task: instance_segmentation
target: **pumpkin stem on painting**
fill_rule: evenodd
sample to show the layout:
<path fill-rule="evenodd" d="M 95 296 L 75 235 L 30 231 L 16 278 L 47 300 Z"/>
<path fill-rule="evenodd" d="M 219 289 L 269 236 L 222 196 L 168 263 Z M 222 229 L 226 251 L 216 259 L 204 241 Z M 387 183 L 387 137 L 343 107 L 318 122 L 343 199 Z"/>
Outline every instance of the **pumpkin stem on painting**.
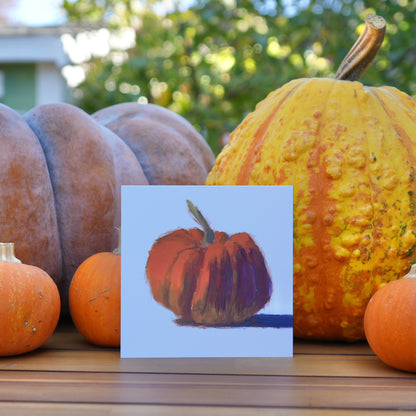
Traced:
<path fill-rule="evenodd" d="M 203 228 L 204 234 L 202 245 L 205 246 L 214 242 L 215 240 L 215 233 L 205 218 L 200 211 L 191 201 L 187 200 L 188 209 L 194 218 L 197 223 Z"/>
<path fill-rule="evenodd" d="M 339 67 L 335 77 L 336 80 L 358 81 L 370 65 L 376 56 L 383 42 L 386 29 L 386 22 L 383 17 L 373 14 L 368 14 L 366 17 L 365 27 L 358 39 L 346 56 Z"/>

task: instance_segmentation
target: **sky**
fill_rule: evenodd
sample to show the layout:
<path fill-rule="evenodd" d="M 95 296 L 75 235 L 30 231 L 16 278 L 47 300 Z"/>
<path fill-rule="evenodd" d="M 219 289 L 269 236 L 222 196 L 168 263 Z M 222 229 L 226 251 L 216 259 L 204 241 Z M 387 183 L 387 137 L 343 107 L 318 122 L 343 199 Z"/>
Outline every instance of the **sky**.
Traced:
<path fill-rule="evenodd" d="M 10 18 L 16 23 L 28 26 L 42 26 L 59 25 L 65 23 L 64 13 L 60 10 L 61 0 L 15 0 L 16 5 L 9 13 Z M 165 0 L 163 3 L 166 10 L 170 2 L 169 0 Z M 193 0 L 183 0 L 182 3 L 186 6 Z"/>
<path fill-rule="evenodd" d="M 41 26 L 58 25 L 64 22 L 64 16 L 60 9 L 61 0 L 16 0 L 16 7 L 10 11 L 10 16 L 15 22 L 29 26 Z"/>

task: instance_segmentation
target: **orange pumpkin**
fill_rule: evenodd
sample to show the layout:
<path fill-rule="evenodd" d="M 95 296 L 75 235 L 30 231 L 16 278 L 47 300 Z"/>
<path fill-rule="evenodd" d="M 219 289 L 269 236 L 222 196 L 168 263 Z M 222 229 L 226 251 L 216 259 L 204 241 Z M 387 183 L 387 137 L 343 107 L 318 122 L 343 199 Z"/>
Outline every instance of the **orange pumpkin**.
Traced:
<path fill-rule="evenodd" d="M 113 252 L 104 252 L 98 253 L 86 259 L 77 269 L 70 284 L 69 295 L 69 304 L 71 317 L 76 328 L 87 340 L 96 345 L 114 347 L 120 346 L 120 319 L 121 311 L 120 307 L 121 285 L 121 259 L 120 244 Z"/>
<path fill-rule="evenodd" d="M 146 274 L 155 300 L 172 311 L 186 322 L 193 322 L 205 325 L 218 325 L 242 322 L 257 313 L 270 300 L 272 284 L 263 255 L 251 236 L 245 232 L 229 235 L 212 229 L 197 207 L 187 200 L 190 212 L 203 229 L 178 229 L 165 234 L 156 240 L 149 252 L 146 268 Z"/>
<path fill-rule="evenodd" d="M 175 134 L 157 137 L 160 146 L 159 153 L 164 153 L 176 163 L 167 165 L 150 153 L 146 158 L 146 149 L 142 151 L 149 177 L 144 173 L 142 165 L 131 148 L 140 145 L 141 140 L 152 138 L 163 128 L 164 120 L 169 124 L 171 118 L 182 120 L 179 116 L 170 114 L 169 110 L 151 106 L 153 117 L 159 116 L 158 124 L 153 124 L 152 131 L 141 127 L 140 121 L 148 126 L 149 120 L 144 106 L 136 103 L 128 107 L 130 116 L 141 113 L 140 120 L 135 123 L 138 133 L 128 143 L 80 109 L 70 104 L 59 103 L 39 106 L 22 116 L 4 105 L 0 105 L 0 195 L 0 241 L 15 241 L 16 254 L 24 263 L 38 266 L 47 272 L 57 284 L 61 294 L 63 315 L 68 315 L 68 290 L 73 274 L 82 261 L 95 253 L 109 251 L 118 243 L 110 230 L 120 225 L 121 185 L 176 184 L 203 184 L 207 174 L 214 161 L 214 157 L 207 144 L 189 123 L 183 122 L 183 129 Z M 177 143 L 181 134 L 187 134 L 186 143 L 181 147 Z M 160 172 L 157 176 L 149 174 L 153 165 Z M 188 176 L 181 175 L 186 168 Z M 175 147 L 170 144 L 174 139 Z M 185 144 L 187 151 L 183 151 Z"/>
<path fill-rule="evenodd" d="M 1 290 L 0 313 L 0 356 L 8 356 L 22 354 L 37 349 L 47 341 L 53 333 L 57 325 L 60 314 L 60 299 L 58 289 L 51 277 L 44 271 L 37 267 L 24 264 L 14 257 L 14 243 L 0 243 L 0 286 Z"/>
<path fill-rule="evenodd" d="M 404 278 L 390 282 L 377 291 L 370 300 L 367 306 L 364 319 L 365 335 L 370 346 L 377 356 L 385 363 L 395 368 L 416 373 L 416 265 L 413 265 L 410 272 Z"/>
<path fill-rule="evenodd" d="M 342 65 L 335 79 L 296 79 L 273 92 L 232 132 L 229 144 L 223 149 L 207 179 L 206 184 L 294 185 L 294 333 L 295 337 L 329 340 L 358 340 L 364 338 L 363 318 L 366 306 L 373 293 L 385 283 L 403 276 L 415 260 L 416 234 L 415 200 L 416 196 L 415 170 L 416 158 L 416 106 L 412 98 L 392 87 L 366 87 L 357 80 L 373 59 L 383 39 L 385 28 L 385 19 L 370 14 L 366 21 L 366 27 Z"/>

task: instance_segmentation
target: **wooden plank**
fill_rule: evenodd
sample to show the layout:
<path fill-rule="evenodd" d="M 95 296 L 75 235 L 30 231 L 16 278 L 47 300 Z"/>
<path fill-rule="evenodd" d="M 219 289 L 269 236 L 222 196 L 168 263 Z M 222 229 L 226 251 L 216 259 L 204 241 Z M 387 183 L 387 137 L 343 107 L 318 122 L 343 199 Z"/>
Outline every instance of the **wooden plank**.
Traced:
<path fill-rule="evenodd" d="M 139 374 L 91 373 L 87 374 L 73 373 L 13 372 L 0 372 L 0 401 L 30 402 L 69 402 L 80 403 L 164 405 L 220 406 L 330 409 L 357 409 L 416 410 L 416 379 L 355 378 L 317 377 L 189 375 L 167 374 Z"/>
<path fill-rule="evenodd" d="M 297 354 L 292 358 L 205 358 L 159 359 L 120 359 L 118 350 L 109 349 L 93 350 L 53 350 L 43 349 L 25 355 L 13 357 L 4 357 L 0 359 L 0 370 L 41 371 L 115 372 L 120 373 L 142 372 L 147 373 L 182 373 L 271 375 L 359 377 L 416 378 L 415 374 L 402 372 L 389 367 L 383 363 L 374 355 L 342 355 L 337 354 L 319 355 Z"/>
<path fill-rule="evenodd" d="M 64 349 L 87 350 L 103 350 L 103 348 L 99 346 L 93 344 L 89 342 L 77 331 L 75 327 L 71 322 L 66 321 L 59 323 L 55 331 L 50 338 L 40 349 Z M 113 350 L 119 350 L 118 348 Z"/>
<path fill-rule="evenodd" d="M 294 340 L 294 354 L 322 354 L 365 355 L 374 355 L 367 342 L 349 343 L 342 343 L 320 342 L 312 341 Z M 106 348 L 94 345 L 85 340 L 78 332 L 66 330 L 68 331 L 56 333 L 40 349 L 65 349 L 92 350 L 101 351 Z M 119 351 L 118 347 L 111 350 Z"/>
<path fill-rule="evenodd" d="M 367 342 L 363 341 L 360 342 L 350 343 L 315 341 L 308 341 L 296 339 L 294 341 L 294 354 L 315 354 L 320 355 L 324 354 L 335 355 L 374 355 L 373 351 L 372 351 Z"/>
<path fill-rule="evenodd" d="M 311 341 L 299 339 L 294 339 L 294 354 L 334 354 L 357 355 L 374 355 L 366 341 L 352 343 Z M 90 350 L 103 350 L 103 348 L 92 344 L 85 340 L 72 324 L 68 322 L 65 322 L 60 324 L 55 332 L 42 348 L 45 349 L 67 349 Z M 118 351 L 120 349 L 113 349 Z"/>
<path fill-rule="evenodd" d="M 259 359 L 248 358 L 198 359 L 120 359 L 118 349 L 101 348 L 88 343 L 71 325 L 62 325 L 46 344 L 37 351 L 25 355 L 0 359 L 0 415 L 70 415 L 79 413 L 85 415 L 134 415 L 201 416 L 219 414 L 223 416 L 316 415 L 337 415 L 379 414 L 388 416 L 397 410 L 408 411 L 416 410 L 416 375 L 395 370 L 383 364 L 373 353 L 365 342 L 350 344 L 314 342 L 295 340 L 293 358 Z"/>
<path fill-rule="evenodd" d="M 227 406 L 190 406 L 136 405 L 96 404 L 58 403 L 38 403 L 30 402 L 24 403 L 8 402 L 0 403 L 0 414 L 10 416 L 72 416 L 76 414 L 86 416 L 133 416 L 137 415 L 154 416 L 211 416 L 215 415 L 228 416 L 332 416 L 357 416 L 362 414 L 361 409 L 311 409 L 289 408 L 270 408 L 258 407 L 254 408 Z M 397 416 L 397 412 L 385 410 L 366 410 L 365 414 L 371 416 Z M 399 414 L 407 414 L 405 410 Z"/>
<path fill-rule="evenodd" d="M 86 416 L 133 416 L 137 415 L 154 416 L 211 416 L 215 415 L 228 416 L 324 416 L 357 416 L 362 414 L 361 410 L 349 409 L 311 409 L 289 408 L 263 408 L 258 407 L 254 408 L 227 406 L 188 406 L 140 405 L 93 404 L 61 403 L 38 403 L 30 402 L 24 403 L 8 402 L 0 403 L 0 414 L 10 416 L 72 416 L 76 414 Z M 397 411 L 373 410 L 366 410 L 366 415 L 373 416 L 397 416 Z M 401 411 L 400 414 L 406 414 L 406 411 Z"/>
<path fill-rule="evenodd" d="M 373 353 L 368 345 L 365 341 L 351 343 L 310 341 L 299 339 L 294 339 L 294 353 L 331 354 L 359 354 L 357 355 L 367 354 L 372 355 Z M 43 347 L 49 349 L 63 349 L 102 350 L 102 348 L 94 345 L 85 340 L 82 336 L 70 322 L 64 322 L 60 324 L 55 332 Z"/>

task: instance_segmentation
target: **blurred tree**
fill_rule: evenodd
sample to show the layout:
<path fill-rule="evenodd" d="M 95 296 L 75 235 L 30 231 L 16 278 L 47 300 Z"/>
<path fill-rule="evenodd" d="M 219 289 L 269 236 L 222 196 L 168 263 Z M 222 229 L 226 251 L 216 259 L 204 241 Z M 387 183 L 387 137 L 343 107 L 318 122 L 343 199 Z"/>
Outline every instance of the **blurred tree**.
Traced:
<path fill-rule="evenodd" d="M 367 71 L 362 80 L 364 84 L 394 86 L 412 95 L 416 95 L 416 0 L 369 1 L 339 0 L 284 1 L 272 0 L 196 0 L 187 9 L 176 3 L 170 12 L 161 13 L 164 3 L 152 2 L 145 5 L 135 0 L 65 0 L 65 7 L 71 19 L 99 22 L 114 29 L 128 25 L 136 30 L 136 46 L 126 52 L 114 50 L 106 57 L 93 59 L 85 64 L 86 80 L 75 90 L 79 106 L 90 112 L 115 103 L 134 100 L 154 103 L 165 106 L 187 118 L 206 138 L 216 154 L 222 148 L 224 139 L 236 126 L 268 93 L 294 78 L 305 77 L 332 77 L 346 53 L 355 41 L 363 27 L 365 15 L 372 11 L 386 18 L 388 25 L 386 39 L 374 65 Z"/>

